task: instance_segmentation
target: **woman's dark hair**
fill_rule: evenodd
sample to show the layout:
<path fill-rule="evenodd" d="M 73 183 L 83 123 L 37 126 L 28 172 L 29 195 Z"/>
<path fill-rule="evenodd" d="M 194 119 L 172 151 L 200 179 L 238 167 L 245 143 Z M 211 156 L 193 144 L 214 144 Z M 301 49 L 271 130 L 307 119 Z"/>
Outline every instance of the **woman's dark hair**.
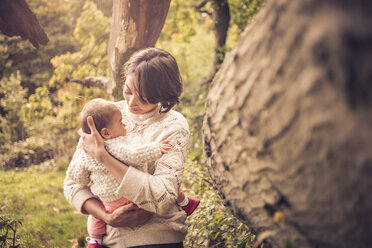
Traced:
<path fill-rule="evenodd" d="M 161 106 L 160 113 L 165 113 L 171 110 L 173 106 L 179 102 L 179 98 L 183 89 L 182 80 L 176 60 L 170 53 L 158 48 L 145 48 L 147 49 L 140 50 L 133 54 L 124 66 L 124 76 L 131 74 L 135 75 L 137 79 L 137 89 L 140 99 L 144 103 L 148 103 L 155 104 L 160 102 Z"/>

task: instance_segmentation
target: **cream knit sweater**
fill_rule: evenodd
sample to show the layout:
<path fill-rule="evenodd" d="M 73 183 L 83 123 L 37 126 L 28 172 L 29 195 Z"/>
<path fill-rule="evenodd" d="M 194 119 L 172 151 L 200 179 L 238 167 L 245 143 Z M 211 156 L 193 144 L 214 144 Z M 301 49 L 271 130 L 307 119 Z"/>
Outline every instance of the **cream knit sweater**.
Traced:
<path fill-rule="evenodd" d="M 126 142 L 127 146 L 137 147 L 142 144 L 158 143 L 164 140 L 169 140 L 173 148 L 169 153 L 146 163 L 147 172 L 142 171 L 130 165 L 120 185 L 114 179 L 112 187 L 115 191 L 115 197 L 124 197 L 130 200 L 145 210 L 155 213 L 154 217 L 142 226 L 134 228 L 114 228 L 107 225 L 107 235 L 104 239 L 104 245 L 111 247 L 126 247 L 140 245 L 172 243 L 182 242 L 186 234 L 187 228 L 185 222 L 186 214 L 176 203 L 178 192 L 182 179 L 182 175 L 187 153 L 189 130 L 187 122 L 181 114 L 172 110 L 167 113 L 159 114 L 158 108 L 151 112 L 143 115 L 135 115 L 129 112 L 126 102 L 122 101 L 117 103 L 121 110 L 127 125 L 127 131 Z M 69 172 L 81 159 L 83 154 L 80 142 L 70 164 L 64 183 L 64 192 L 67 200 L 78 210 L 82 212 L 82 206 L 87 199 L 95 197 L 88 185 L 78 183 Z"/>

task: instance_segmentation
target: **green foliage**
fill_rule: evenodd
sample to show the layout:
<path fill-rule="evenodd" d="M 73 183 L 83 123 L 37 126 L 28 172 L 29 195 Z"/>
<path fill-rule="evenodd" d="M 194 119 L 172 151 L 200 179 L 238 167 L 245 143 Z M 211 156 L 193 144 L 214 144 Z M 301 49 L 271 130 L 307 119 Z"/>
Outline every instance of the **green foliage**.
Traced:
<path fill-rule="evenodd" d="M 77 118 L 84 102 L 95 97 L 110 98 L 101 90 L 96 88 L 86 89 L 80 85 L 72 83 L 65 83 L 65 78 L 70 76 L 79 78 L 98 75 L 107 77 L 107 61 L 106 57 L 107 43 L 95 38 L 103 33 L 107 35 L 109 31 L 109 23 L 108 18 L 103 16 L 102 12 L 97 9 L 93 3 L 87 1 L 80 16 L 76 21 L 77 25 L 74 30 L 74 36 L 81 46 L 81 51 L 74 53 L 68 52 L 64 55 L 55 57 L 52 61 L 56 68 L 54 75 L 50 80 L 50 86 L 44 85 L 31 90 L 35 91 L 27 98 L 27 89 L 23 88 L 20 73 L 13 75 L 8 80 L 5 76 L 1 81 L 1 87 L 5 90 L 0 95 L 1 110 L 0 123 L 0 141 L 1 147 L 0 168 L 6 169 L 26 166 L 39 163 L 53 156 L 59 156 L 71 151 L 76 146 L 77 136 L 75 131 L 78 127 Z M 39 6 L 38 11 L 44 14 L 47 9 Z M 56 25 L 56 32 L 59 32 L 60 24 Z M 68 73 L 64 68 L 74 68 Z M 67 23 L 71 18 L 63 19 Z M 57 10 L 56 17 L 61 12 Z M 35 60 L 41 59 L 36 55 Z M 34 138 L 27 139 L 30 135 Z M 98 42 L 97 46 L 93 45 Z"/>
<path fill-rule="evenodd" d="M 17 230 L 18 226 L 22 225 L 22 222 L 18 220 L 10 219 L 7 218 L 3 216 L 0 216 L 0 247 L 4 247 L 5 248 L 10 247 L 15 248 L 20 246 L 20 241 L 18 233 L 17 235 Z"/>
<path fill-rule="evenodd" d="M 44 0 L 35 0 L 31 1 L 27 1 L 31 9 L 36 15 L 40 24 L 48 35 L 50 41 L 46 46 L 42 46 L 36 50 L 28 41 L 24 41 L 19 37 L 8 37 L 0 34 L 0 78 L 5 77 L 10 77 L 16 70 L 20 71 L 23 86 L 29 89 L 29 94 L 32 94 L 36 88 L 45 84 L 50 78 L 53 72 L 53 68 L 50 62 L 51 58 L 59 54 L 75 50 L 75 40 L 72 39 L 72 33 L 76 22 L 76 18 L 80 12 L 82 5 L 82 1 L 78 0 L 56 0 L 52 1 Z"/>
<path fill-rule="evenodd" d="M 203 15 L 195 9 L 198 1 L 181 1 L 171 1 L 171 3 L 167 18 L 159 38 L 157 42 L 156 46 L 164 49 L 170 52 L 177 60 L 184 83 L 185 95 L 187 90 L 192 90 L 191 85 L 192 83 L 197 81 L 209 71 L 212 65 L 214 44 L 213 27 L 212 20 L 207 15 Z"/>
<path fill-rule="evenodd" d="M 93 0 L 94 4 L 95 3 L 99 10 L 101 10 L 104 14 L 106 16 L 110 18 L 112 14 L 113 1 L 101 0 Z"/>
<path fill-rule="evenodd" d="M 171 1 L 169 11 L 168 11 L 166 23 L 164 25 L 159 39 L 162 40 L 175 41 L 175 40 L 188 43 L 190 42 L 190 38 L 194 36 L 196 33 L 198 21 L 198 16 L 194 7 L 193 1 Z"/>
<path fill-rule="evenodd" d="M 229 52 L 235 45 L 241 34 L 249 23 L 253 21 L 254 18 L 259 11 L 265 4 L 265 0 L 228 0 L 230 11 L 231 18 L 230 22 L 230 26 L 228 31 L 228 35 L 226 43 L 226 48 Z"/>
<path fill-rule="evenodd" d="M 0 169 L 10 169 L 18 167 L 23 167 L 41 163 L 42 162 L 53 157 L 53 152 L 51 144 L 51 140 L 45 138 L 41 138 L 34 136 L 23 140 L 12 143 L 8 143 L 3 146 L 2 150 L 2 154 L 0 154 Z"/>
<path fill-rule="evenodd" d="M 28 90 L 22 88 L 21 83 L 21 78 L 18 72 L 14 75 L 13 73 L 9 78 L 3 78 L 0 82 L 0 86 L 2 90 L 0 94 L 0 110 L 1 114 L 0 119 L 0 146 L 2 146 L 6 143 L 10 143 L 18 141 L 25 137 L 24 116 L 22 109 L 25 103 L 25 99 L 24 98 Z M 2 150 L 0 147 L 0 151 Z"/>
<path fill-rule="evenodd" d="M 23 111 L 25 114 L 25 125 L 27 129 L 28 136 L 37 135 L 40 130 L 45 128 L 45 123 L 42 121 L 46 118 L 53 115 L 53 107 L 51 98 L 49 96 L 49 89 L 45 86 L 36 88 L 35 93 L 29 96 L 28 101 L 23 107 Z"/>
<path fill-rule="evenodd" d="M 231 210 L 224 206 L 222 198 L 214 188 L 212 179 L 209 177 L 208 173 L 203 165 L 190 159 L 187 164 L 184 174 L 184 187 L 186 187 L 189 195 L 198 194 L 201 202 L 198 208 L 189 220 L 191 224 L 184 243 L 185 247 L 253 247 L 255 236 L 251 233 L 249 227 L 240 222 L 237 218 L 233 216 Z"/>
<path fill-rule="evenodd" d="M 230 0 L 228 1 L 229 5 L 231 14 L 231 26 L 237 26 L 237 29 L 239 34 L 244 30 L 248 23 L 250 23 L 253 19 L 258 11 L 261 9 L 265 2 L 265 0 Z"/>
<path fill-rule="evenodd" d="M 55 69 L 54 74 L 49 82 L 50 86 L 58 87 L 59 88 L 65 84 L 66 79 L 82 79 L 86 77 L 92 77 L 97 76 L 108 77 L 108 69 L 107 52 L 108 40 L 110 29 L 110 21 L 96 6 L 93 2 L 87 1 L 80 16 L 77 20 L 77 23 L 73 33 L 75 39 L 79 45 L 79 49 L 73 53 L 68 52 L 59 56 L 54 57 L 51 62 Z"/>
<path fill-rule="evenodd" d="M 86 88 L 76 83 L 66 82 L 66 79 L 82 79 L 89 76 L 93 77 L 96 76 L 108 77 L 107 47 L 110 25 L 110 21 L 96 6 L 93 2 L 87 1 L 84 6 L 73 33 L 75 38 L 79 42 L 80 49 L 73 53 L 68 52 L 64 54 L 54 57 L 51 62 L 55 68 L 54 73 L 49 82 L 50 86 L 59 88 L 54 98 L 55 104 L 53 108 L 53 112 L 56 118 L 53 121 L 55 128 L 54 133 L 60 133 L 65 142 L 71 147 L 76 147 L 71 141 L 77 141 L 70 136 L 76 136 L 75 130 L 79 127 L 77 120 L 84 103 L 93 98 L 98 97 L 110 99 L 109 95 L 101 89 L 95 88 Z"/>

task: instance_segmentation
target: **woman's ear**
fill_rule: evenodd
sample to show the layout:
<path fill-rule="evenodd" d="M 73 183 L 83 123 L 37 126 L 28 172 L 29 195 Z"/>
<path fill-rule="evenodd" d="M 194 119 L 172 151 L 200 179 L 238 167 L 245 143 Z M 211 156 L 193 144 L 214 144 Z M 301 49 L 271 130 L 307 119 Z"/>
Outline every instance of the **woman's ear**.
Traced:
<path fill-rule="evenodd" d="M 108 129 L 106 128 L 102 128 L 101 132 L 100 132 L 103 138 L 106 139 L 110 138 L 110 134 Z"/>

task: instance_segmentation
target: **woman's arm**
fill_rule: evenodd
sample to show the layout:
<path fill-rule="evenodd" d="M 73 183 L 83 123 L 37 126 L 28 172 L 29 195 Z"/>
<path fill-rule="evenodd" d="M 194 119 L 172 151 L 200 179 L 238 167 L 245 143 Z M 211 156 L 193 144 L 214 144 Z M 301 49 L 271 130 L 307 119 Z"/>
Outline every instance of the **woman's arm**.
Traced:
<path fill-rule="evenodd" d="M 124 206 L 117 209 L 112 213 L 107 213 L 101 201 L 94 196 L 87 187 L 81 187 L 81 185 L 74 183 L 71 179 L 66 178 L 64 182 L 64 188 L 66 197 L 69 202 L 79 211 L 84 214 L 90 214 L 97 218 L 102 220 L 106 223 L 114 227 L 122 227 L 124 226 L 135 227 L 143 224 L 152 218 L 152 213 L 139 208 L 133 204 L 129 204 Z M 71 197 L 67 197 L 67 195 L 74 195 Z"/>
<path fill-rule="evenodd" d="M 146 222 L 151 218 L 153 214 L 137 207 L 135 204 L 128 204 L 118 208 L 112 213 L 107 213 L 101 201 L 95 198 L 91 198 L 86 201 L 83 205 L 83 209 L 90 214 L 97 218 L 102 220 L 106 223 L 114 227 L 122 227 L 125 222 L 125 226 L 134 227 L 142 225 Z"/>
<path fill-rule="evenodd" d="M 118 188 L 117 193 L 132 201 L 141 208 L 161 215 L 165 215 L 169 213 L 169 209 L 175 206 L 178 194 L 179 188 L 181 184 L 183 171 L 187 152 L 188 138 L 189 134 L 188 127 L 184 126 L 185 127 L 180 127 L 171 133 L 166 139 L 169 140 L 173 148 L 168 154 L 164 154 L 161 158 L 156 161 L 155 167 L 155 171 L 153 175 L 140 171 L 133 167 L 129 167 Z"/>

